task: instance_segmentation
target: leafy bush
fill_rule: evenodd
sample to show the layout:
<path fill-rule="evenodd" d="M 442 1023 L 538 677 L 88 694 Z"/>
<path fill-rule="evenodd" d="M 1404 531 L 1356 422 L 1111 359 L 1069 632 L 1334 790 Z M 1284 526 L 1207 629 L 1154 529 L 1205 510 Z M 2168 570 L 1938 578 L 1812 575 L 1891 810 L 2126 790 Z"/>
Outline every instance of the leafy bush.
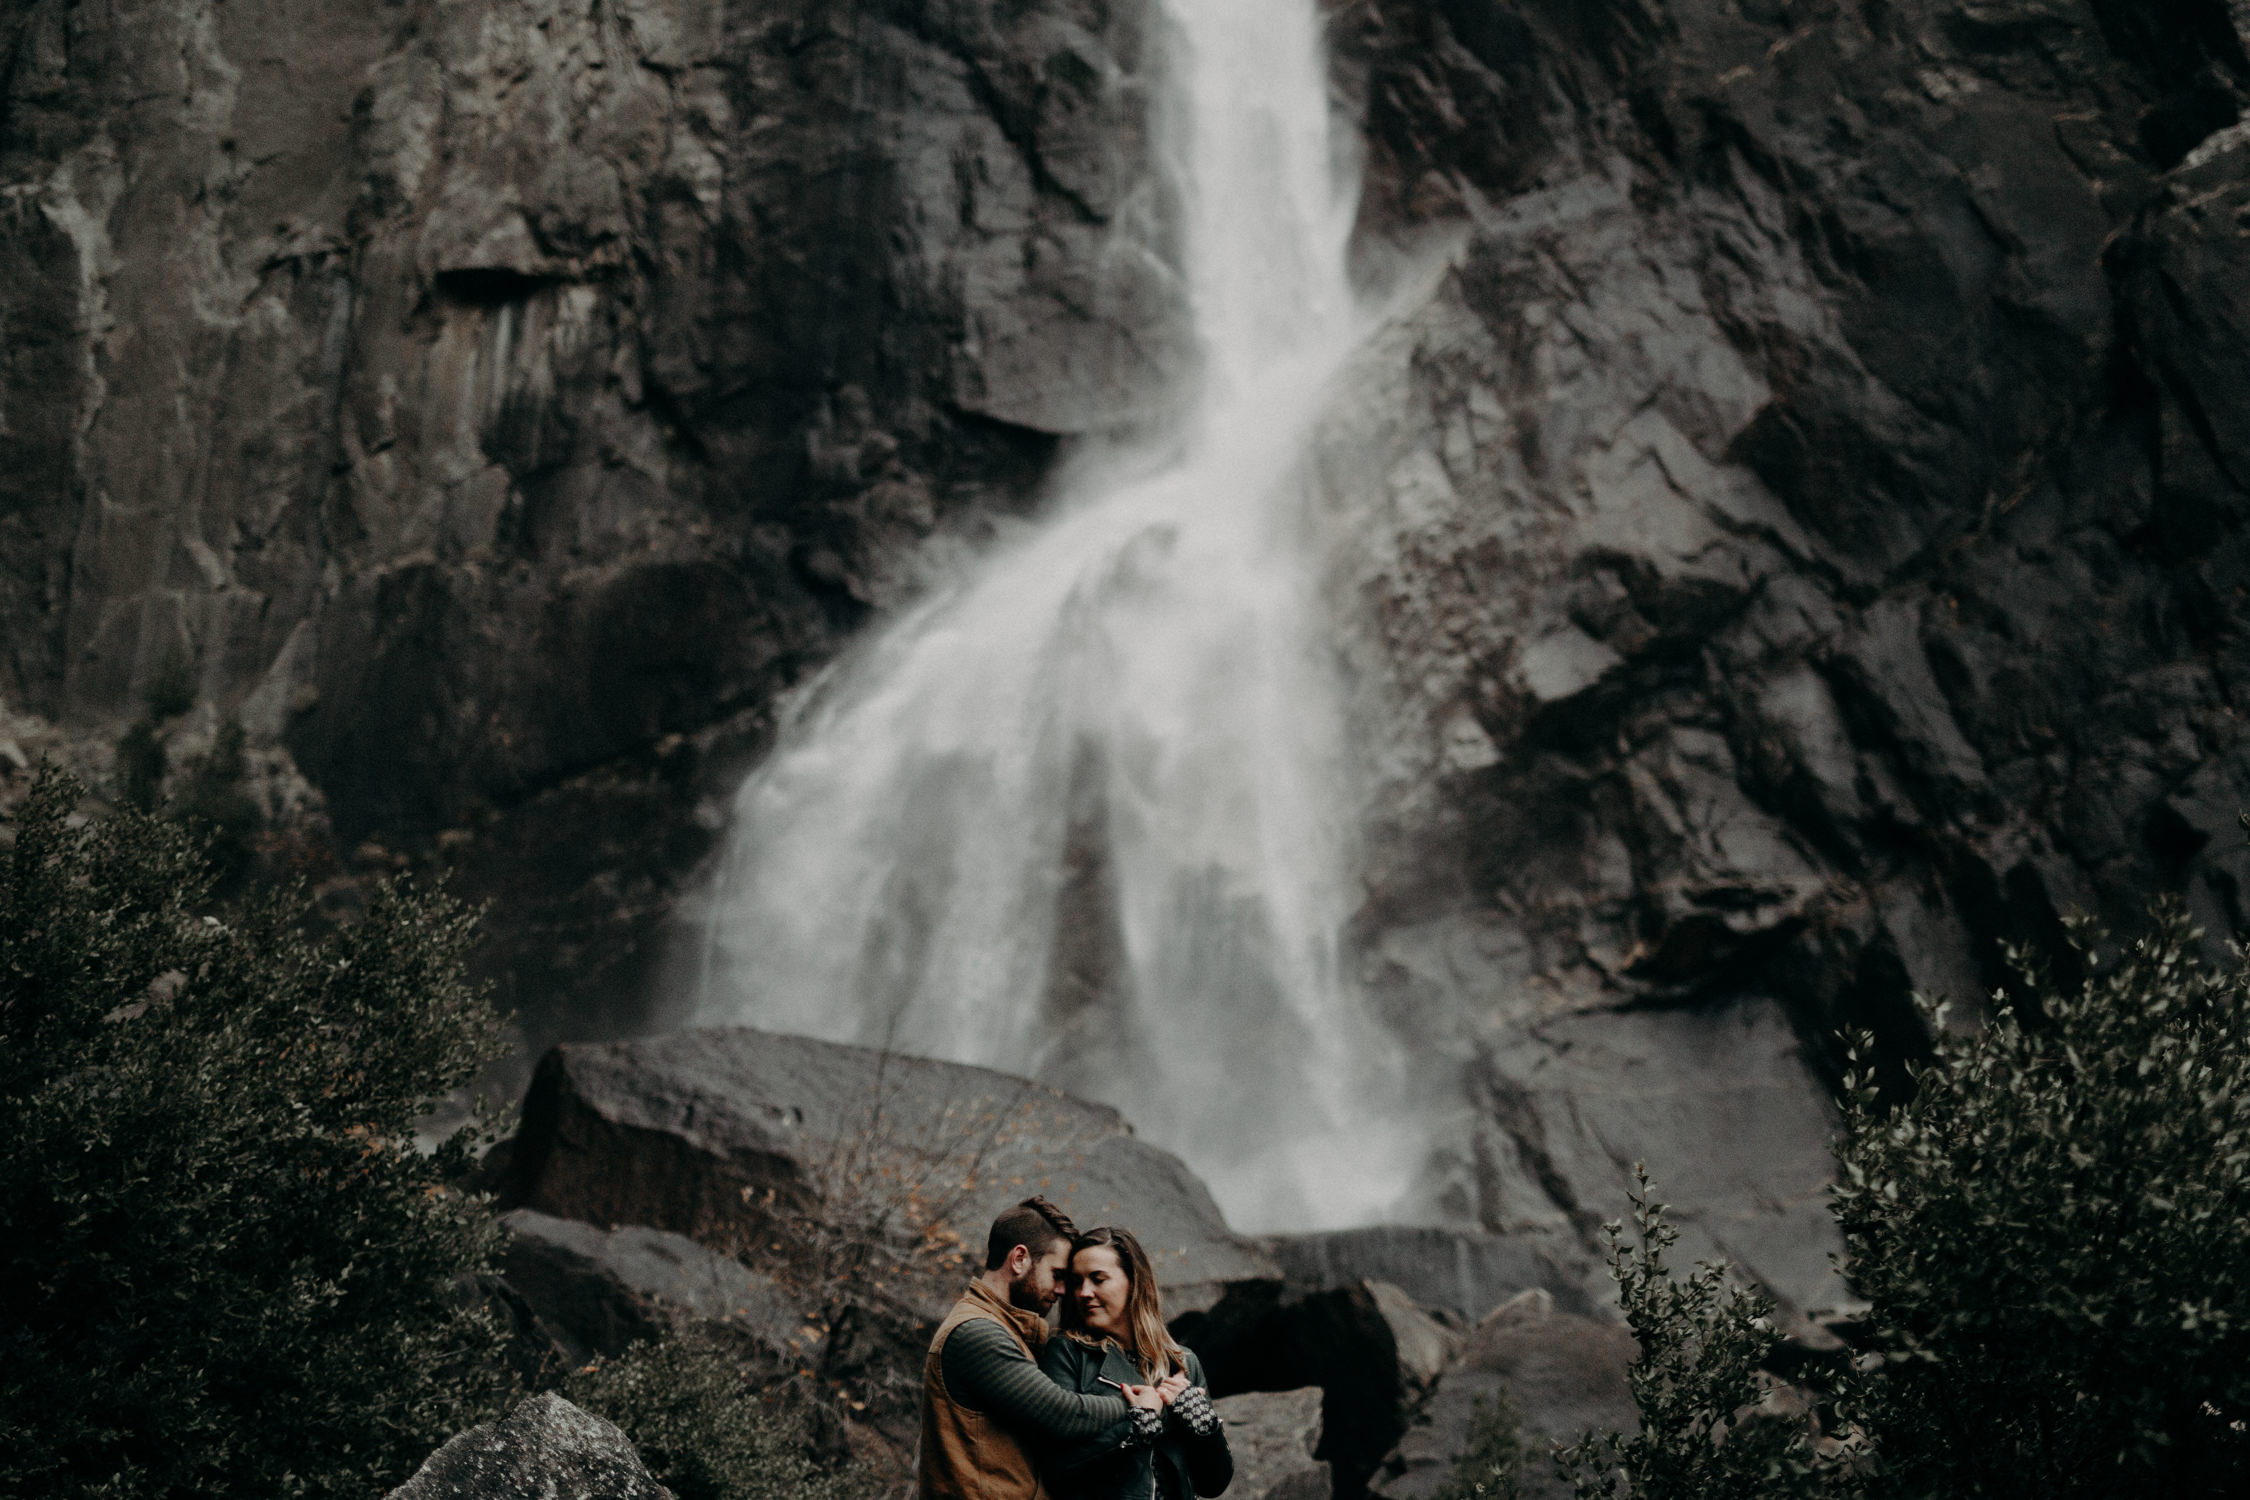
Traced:
<path fill-rule="evenodd" d="M 571 1375 L 563 1391 L 573 1403 L 616 1424 L 634 1444 L 651 1473 L 682 1500 L 856 1500 L 870 1489 L 852 1465 L 826 1469 L 813 1459 L 810 1432 L 783 1390 L 760 1390 L 721 1341 L 704 1334 L 677 1332 Z"/>
<path fill-rule="evenodd" d="M 1523 1451 L 1519 1417 L 1504 1389 L 1490 1398 L 1479 1398 L 1473 1410 L 1467 1446 L 1447 1480 L 1431 1494 L 1430 1500 L 1521 1500 Z"/>
<path fill-rule="evenodd" d="M 1904 1107 L 1882 1106 L 1864 1069 L 1848 1079 L 1836 1206 L 1854 1286 L 1870 1303 L 1871 1347 L 1882 1362 L 1845 1383 L 1843 1410 L 1868 1432 L 1885 1494 L 2078 1495 L 2237 1493 L 2250 1477 L 2240 1423 L 2250 1412 L 2250 973 L 2210 971 L 2195 957 L 2202 935 L 2175 903 L 2157 907 L 2152 931 L 2103 970 L 2084 923 L 2072 935 L 2093 977 L 2065 991 L 2016 954 L 2022 1004 L 2000 995 L 1992 1023 L 1970 1037 L 1949 1037 L 1931 1006 L 1936 1053 Z"/>
<path fill-rule="evenodd" d="M 1812 1394 L 1831 1425 L 1825 1452 L 1802 1422 L 1723 1423 L 1750 1402 L 1771 1343 L 1763 1298 L 1725 1287 L 1720 1267 L 1675 1284 L 1660 1257 L 1674 1236 L 1643 1189 L 1635 1204 L 1642 1243 L 1613 1257 L 1627 1314 L 1643 1348 L 1631 1378 L 1645 1427 L 1638 1438 L 1582 1443 L 1580 1462 L 1619 1465 L 1634 1495 L 1672 1500 L 1794 1494 L 1936 1497 L 2212 1496 L 2250 1493 L 2250 971 L 2212 972 L 2195 957 L 2202 936 L 2175 904 L 2158 906 L 2152 932 L 2104 966 L 2083 923 L 2072 934 L 2091 979 L 2065 990 L 2017 953 L 2019 996 L 1998 995 L 1992 1022 L 1968 1037 L 1946 1032 L 1940 1007 L 1927 1006 L 1936 1051 L 1913 1072 L 1914 1096 L 1896 1108 L 1880 1100 L 1867 1067 L 1870 1039 L 1854 1039 L 1834 1200 L 1853 1286 L 1869 1304 L 1857 1357 Z M 1581 1471 L 1581 1494 L 1614 1491 Z"/>
<path fill-rule="evenodd" d="M 1621 1306 L 1640 1348 L 1627 1379 L 1642 1421 L 1638 1434 L 1589 1436 L 1560 1457 L 1579 1497 L 1613 1497 L 1625 1492 L 1644 1500 L 1714 1500 L 1720 1497 L 1779 1497 L 1817 1493 L 1813 1449 L 1803 1427 L 1757 1414 L 1773 1387 L 1762 1367 L 1780 1339 L 1769 1319 L 1774 1304 L 1765 1295 L 1729 1283 L 1724 1265 L 1707 1262 L 1685 1280 L 1676 1280 L 1665 1258 L 1679 1236 L 1652 1195 L 1646 1171 L 1638 1169 L 1631 1198 L 1637 1240 L 1628 1246 L 1621 1223 L 1608 1224 L 1611 1275 L 1619 1284 Z"/>
<path fill-rule="evenodd" d="M 433 1159 L 414 1149 L 415 1119 L 498 1052 L 499 1023 L 462 973 L 473 921 L 451 899 L 401 883 L 381 890 L 360 924 L 315 944 L 286 900 L 205 914 L 210 875 L 188 830 L 137 811 L 72 828 L 80 787 L 50 769 L 19 808 L 13 847 L 0 852 L 0 1308 L 0 1493 L 64 1497 L 371 1495 L 399 1482 L 444 1438 L 497 1412 L 505 1393 L 493 1320 L 464 1303 L 461 1280 L 489 1260 L 498 1232 L 485 1206 L 445 1189 L 469 1142 L 458 1135 Z"/>

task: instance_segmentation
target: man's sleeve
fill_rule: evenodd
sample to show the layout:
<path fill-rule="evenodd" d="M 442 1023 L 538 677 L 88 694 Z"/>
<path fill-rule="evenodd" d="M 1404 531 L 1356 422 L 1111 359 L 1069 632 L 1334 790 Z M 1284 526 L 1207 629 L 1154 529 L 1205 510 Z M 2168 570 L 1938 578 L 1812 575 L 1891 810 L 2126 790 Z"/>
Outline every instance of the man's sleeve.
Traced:
<path fill-rule="evenodd" d="M 941 1368 L 948 1392 L 966 1408 L 991 1416 L 1020 1437 L 1050 1440 L 1096 1436 L 1129 1421 L 1129 1406 L 1120 1396 L 1081 1394 L 1067 1391 L 1050 1379 L 997 1323 L 981 1318 L 962 1323 L 948 1337 L 941 1354 Z"/>

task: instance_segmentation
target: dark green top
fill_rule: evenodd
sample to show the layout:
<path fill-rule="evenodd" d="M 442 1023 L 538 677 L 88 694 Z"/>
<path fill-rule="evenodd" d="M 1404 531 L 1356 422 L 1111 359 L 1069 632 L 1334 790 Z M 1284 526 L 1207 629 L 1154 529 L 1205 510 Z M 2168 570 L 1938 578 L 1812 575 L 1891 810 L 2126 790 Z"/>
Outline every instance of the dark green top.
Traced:
<path fill-rule="evenodd" d="M 1234 1469 L 1222 1425 L 1199 1437 L 1169 1408 L 1156 1444 L 1123 1448 L 1091 1439 L 1047 1441 L 1032 1451 L 1054 1500 L 1190 1500 L 1191 1496 L 1218 1496 L 1230 1484 Z M 1062 1334 L 1048 1339 L 1040 1355 L 1040 1367 L 1062 1388 L 1076 1393 L 1110 1389 L 1099 1383 L 1103 1377 L 1123 1383 L 1145 1383 L 1146 1378 L 1116 1344 L 1089 1345 Z M 1193 1387 L 1206 1386 L 1204 1370 L 1193 1351 L 1186 1351 L 1187 1372 Z"/>
<path fill-rule="evenodd" d="M 940 1357 L 946 1392 L 960 1405 L 993 1418 L 1036 1455 L 1042 1442 L 1056 1440 L 1106 1441 L 1115 1448 L 1131 1429 L 1127 1402 L 1101 1386 L 1086 1394 L 1062 1388 L 1026 1355 L 1006 1328 L 986 1316 L 961 1322 L 947 1338 Z"/>

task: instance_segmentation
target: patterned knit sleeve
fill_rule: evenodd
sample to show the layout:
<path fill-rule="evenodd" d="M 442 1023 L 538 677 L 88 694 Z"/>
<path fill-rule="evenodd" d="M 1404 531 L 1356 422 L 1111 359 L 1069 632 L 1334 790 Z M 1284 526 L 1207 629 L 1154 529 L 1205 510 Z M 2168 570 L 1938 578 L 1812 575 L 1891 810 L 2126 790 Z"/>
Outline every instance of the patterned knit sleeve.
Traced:
<path fill-rule="evenodd" d="M 1168 1410 L 1171 1417 L 1180 1422 L 1192 1436 L 1207 1437 L 1221 1425 L 1221 1420 L 1209 1397 L 1208 1393 L 1202 1386 L 1190 1386 L 1175 1399 Z"/>

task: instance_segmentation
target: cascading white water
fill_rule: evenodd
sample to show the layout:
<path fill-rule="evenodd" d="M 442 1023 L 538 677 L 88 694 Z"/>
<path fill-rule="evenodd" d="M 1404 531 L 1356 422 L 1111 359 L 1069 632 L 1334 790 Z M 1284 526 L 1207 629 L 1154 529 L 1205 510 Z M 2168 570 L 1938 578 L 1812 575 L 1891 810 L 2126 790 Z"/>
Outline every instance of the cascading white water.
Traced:
<path fill-rule="evenodd" d="M 1397 1049 L 1364 1015 L 1338 950 L 1351 896 L 1351 815 L 1329 615 L 1322 605 L 1300 461 L 1310 423 L 1359 330 L 1344 263 L 1356 192 L 1332 144 L 1325 63 L 1314 0 L 1170 0 L 1181 133 L 1169 155 L 1185 202 L 1188 291 L 1204 355 L 1196 401 L 1162 447 L 1075 484 L 1048 520 L 884 628 L 815 687 L 769 758 L 741 790 L 711 920 L 699 1021 L 735 1021 L 1027 1072 L 1108 1102 L 1200 1170 L 1237 1224 L 1258 1229 L 1326 1227 L 1376 1219 L 1402 1195 L 1414 1145 L 1395 1108 Z"/>

